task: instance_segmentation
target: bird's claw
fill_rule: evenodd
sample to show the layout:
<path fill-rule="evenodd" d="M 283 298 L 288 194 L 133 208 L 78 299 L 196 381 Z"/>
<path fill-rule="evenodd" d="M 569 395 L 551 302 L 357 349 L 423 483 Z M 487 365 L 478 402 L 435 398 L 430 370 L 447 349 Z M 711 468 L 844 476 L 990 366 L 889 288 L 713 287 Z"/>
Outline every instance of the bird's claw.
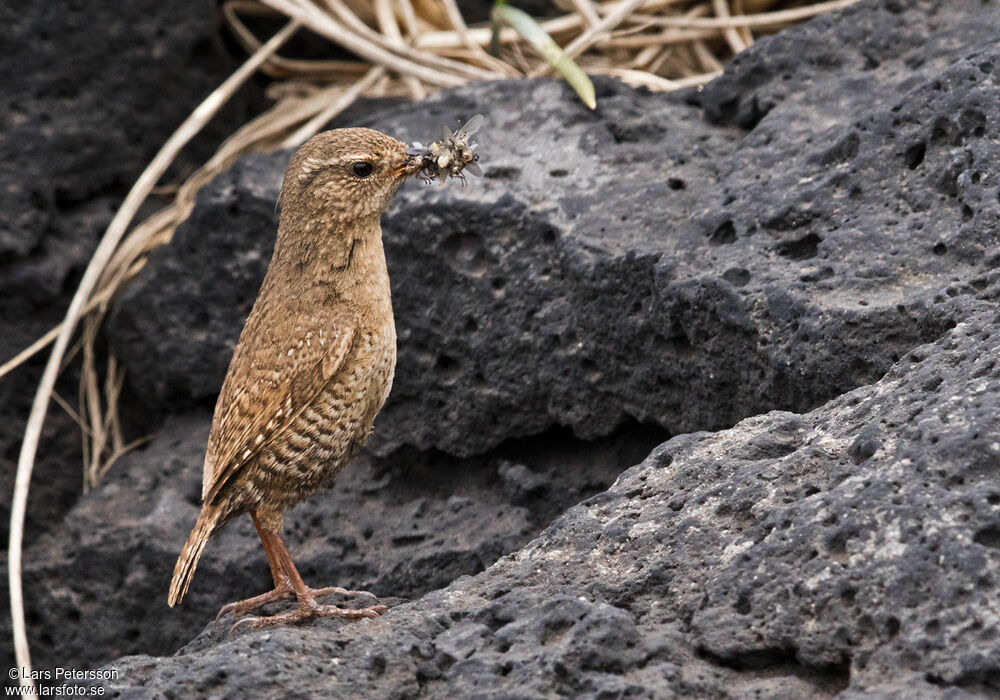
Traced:
<path fill-rule="evenodd" d="M 256 609 L 268 603 L 294 596 L 294 592 L 290 586 L 282 586 L 260 595 L 247 599 L 226 604 L 219 611 L 215 619 L 216 624 L 228 613 L 232 612 L 235 618 L 239 618 Z"/>
<path fill-rule="evenodd" d="M 254 623 L 262 618 L 254 616 L 249 616 L 241 619 L 232 625 L 227 635 L 227 639 L 232 639 L 239 628 L 243 628 L 256 629 Z"/>
<path fill-rule="evenodd" d="M 318 599 L 329 595 L 336 594 L 347 597 L 366 596 L 371 598 L 376 601 L 378 600 L 377 596 L 369 591 L 348 589 L 336 586 L 332 586 L 319 589 L 310 589 L 310 593 L 312 597 Z"/>
<path fill-rule="evenodd" d="M 228 613 L 236 609 L 238 603 L 234 602 L 233 603 L 229 603 L 221 607 L 214 620 L 213 624 L 218 624 L 222 617 L 223 617 Z M 234 617 L 240 617 L 238 614 L 234 613 Z"/>

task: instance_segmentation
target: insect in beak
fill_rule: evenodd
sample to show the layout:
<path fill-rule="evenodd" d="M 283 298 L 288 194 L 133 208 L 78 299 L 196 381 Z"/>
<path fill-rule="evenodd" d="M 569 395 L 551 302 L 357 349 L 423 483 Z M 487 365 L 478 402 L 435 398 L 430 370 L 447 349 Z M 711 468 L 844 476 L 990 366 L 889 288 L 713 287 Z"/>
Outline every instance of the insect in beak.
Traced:
<path fill-rule="evenodd" d="M 426 147 L 420 143 L 414 143 L 406 151 L 407 155 L 420 161 L 419 176 L 427 182 L 439 179 L 442 184 L 449 177 L 457 177 L 463 180 L 465 171 L 477 176 L 483 174 L 478 164 L 479 156 L 476 152 L 477 145 L 471 141 L 471 136 L 480 129 L 484 120 L 483 116 L 477 114 L 453 133 L 446 125 L 442 130 L 442 138 Z"/>
<path fill-rule="evenodd" d="M 397 176 L 409 177 L 415 175 L 421 171 L 424 166 L 424 154 L 411 153 L 411 148 L 406 149 L 406 160 L 402 165 L 393 171 L 393 176 Z"/>

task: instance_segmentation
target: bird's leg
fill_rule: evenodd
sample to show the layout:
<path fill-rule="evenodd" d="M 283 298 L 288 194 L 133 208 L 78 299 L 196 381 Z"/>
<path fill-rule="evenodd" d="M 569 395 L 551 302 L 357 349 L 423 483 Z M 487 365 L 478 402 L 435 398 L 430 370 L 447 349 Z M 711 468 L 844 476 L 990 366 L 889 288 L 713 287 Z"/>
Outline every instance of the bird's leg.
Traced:
<path fill-rule="evenodd" d="M 318 617 L 337 617 L 352 620 L 377 617 L 387 611 L 386 605 L 376 604 L 365 608 L 355 609 L 342 608 L 332 605 L 324 605 L 317 602 L 316 597 L 335 592 L 348 595 L 371 594 L 363 591 L 352 591 L 336 587 L 320 589 L 312 589 L 306 586 L 298 572 L 287 549 L 277 533 L 265 531 L 262 536 L 268 539 L 283 572 L 287 573 L 294 593 L 298 600 L 298 606 L 291 611 L 267 617 L 248 617 L 236 623 L 231 630 L 230 635 L 239 627 L 247 626 L 256 629 L 278 625 L 291 624 Z"/>
<path fill-rule="evenodd" d="M 268 533 L 263 529 L 258 515 L 254 510 L 250 513 L 264 549 L 272 575 L 275 589 L 266 593 L 243 600 L 227 604 L 222 607 L 216 617 L 216 623 L 226 614 L 230 612 L 237 618 L 241 617 L 265 604 L 293 596 L 294 592 L 291 579 L 284 571 Z"/>
<path fill-rule="evenodd" d="M 311 598 L 320 598 L 334 593 L 345 596 L 368 596 L 377 602 L 377 597 L 369 591 L 347 589 L 336 586 L 325 587 L 320 589 L 314 589 L 305 585 L 297 571 L 289 552 L 277 533 L 269 533 L 273 540 L 273 544 L 282 567 L 286 567 L 290 573 L 291 584 L 294 588 L 297 580 L 300 587 L 294 590 L 305 590 Z"/>

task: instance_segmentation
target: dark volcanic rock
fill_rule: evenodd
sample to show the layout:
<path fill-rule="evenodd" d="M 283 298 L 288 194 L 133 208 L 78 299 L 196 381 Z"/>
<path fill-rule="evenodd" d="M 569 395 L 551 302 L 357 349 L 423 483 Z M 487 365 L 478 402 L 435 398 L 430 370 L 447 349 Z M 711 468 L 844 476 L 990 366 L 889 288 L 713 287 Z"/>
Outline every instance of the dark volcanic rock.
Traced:
<path fill-rule="evenodd" d="M 87 2 L 75 1 L 54 3 L 2 3 L 3 51 L 0 60 L 0 159 L 5 165 L 0 171 L 0 363 L 12 357 L 59 322 L 96 241 L 133 180 L 188 113 L 230 73 L 235 64 L 219 38 L 215 5 L 211 1 L 155 0 Z M 80 491 L 80 436 L 71 419 L 55 407 L 44 437 L 29 509 L 28 533 L 36 533 L 56 522 Z M 0 381 L 0 490 L 12 491 L 14 464 L 41 363 L 37 361 Z M 245 119 L 253 88 L 238 97 L 194 148 L 201 154 L 227 130 Z M 0 537 L 6 539 L 9 514 L 8 498 L 0 506 Z M 71 402 L 77 383 L 72 377 L 59 389 Z"/>
<path fill-rule="evenodd" d="M 464 187 L 406 186 L 384 224 L 398 326 L 400 358 L 392 396 L 376 427 L 376 445 L 382 452 L 405 443 L 470 455 L 507 439 L 561 424 L 585 438 L 603 435 L 625 420 L 659 423 L 672 433 L 730 425 L 744 416 L 775 408 L 802 411 L 878 377 L 909 348 L 939 336 L 967 313 L 968 301 L 990 269 L 1000 207 L 989 162 L 996 162 L 1000 94 L 993 79 L 1000 66 L 991 26 L 1000 16 L 995 5 L 967 2 L 900 11 L 873 2 L 762 42 L 702 94 L 656 96 L 601 81 L 598 111 L 589 112 L 558 82 L 478 84 L 372 117 L 369 124 L 405 139 L 426 139 L 440 124 L 479 111 L 487 115 L 481 146 L 487 176 Z M 273 206 L 286 154 L 247 159 L 204 193 L 194 217 L 122 301 L 109 337 L 132 371 L 133 386 L 162 412 L 213 400 L 274 240 Z M 731 118 L 753 131 L 711 125 L 692 102 L 718 120 L 767 104 L 754 119 Z M 878 60 L 859 59 L 871 34 Z"/>
<path fill-rule="evenodd" d="M 868 2 L 758 44 L 705 91 L 660 97 L 599 81 L 599 110 L 589 113 L 558 82 L 492 83 L 442 93 L 425 103 L 373 114 L 368 123 L 403 138 L 425 140 L 444 122 L 481 111 L 490 120 L 481 137 L 486 176 L 464 188 L 407 186 L 384 222 L 401 343 L 397 379 L 373 447 L 330 493 L 315 497 L 289 518 L 290 538 L 307 578 L 422 599 L 397 605 L 381 620 L 342 625 L 334 621 L 225 639 L 225 627 L 210 628 L 174 658 L 135 657 L 114 662 L 122 696 L 166 696 L 510 697 L 927 697 L 992 696 L 1000 690 L 999 556 L 1000 286 L 1000 145 L 1000 53 L 997 4 Z M 124 649 L 165 654 L 209 618 L 220 602 L 267 587 L 267 574 L 248 523 L 240 522 L 211 542 L 187 606 L 168 612 L 161 602 L 175 554 L 195 513 L 207 415 L 171 417 L 154 445 L 126 460 L 51 533 L 27 551 L 30 620 L 40 663 L 86 664 Z M 122 300 L 108 335 L 130 372 L 132 392 L 161 417 L 211 405 L 271 249 L 276 191 L 287 154 L 247 158 L 205 190 L 193 215 Z M 648 446 L 658 433 L 634 426 L 651 422 L 675 432 L 725 427 L 729 430 L 682 435 L 662 445 L 609 489 L 569 511 L 533 542 L 473 577 L 457 578 L 520 546 L 563 506 L 599 488 L 624 461 L 618 443 Z"/>
<path fill-rule="evenodd" d="M 313 585 L 338 585 L 369 590 L 381 596 L 414 597 L 448 584 L 458 576 L 480 572 L 504 554 L 519 548 L 568 507 L 607 487 L 622 470 L 640 460 L 665 437 L 661 431 L 631 426 L 598 443 L 584 443 L 560 430 L 506 444 L 486 457 L 460 459 L 434 452 L 403 451 L 383 460 L 362 454 L 328 492 L 320 493 L 286 516 L 286 538 L 304 578 Z M 166 606 L 166 589 L 178 554 L 197 515 L 200 501 L 200 475 L 210 421 L 205 413 L 171 419 L 148 449 L 132 453 L 115 465 L 98 488 L 84 496 L 53 532 L 30 543 L 25 555 L 25 591 L 33 658 L 37 668 L 60 666 L 92 667 L 126 653 L 172 653 L 226 603 L 265 591 L 272 585 L 264 554 L 249 517 L 240 519 L 212 538 L 184 604 L 172 610 Z M 0 633 L 9 639 L 9 619 L 0 619 Z M 511 495 L 514 483 L 523 485 Z"/>
<path fill-rule="evenodd" d="M 172 658 L 132 657 L 111 664 L 123 677 L 110 685 L 127 698 L 155 691 L 180 698 L 212 689 L 218 697 L 649 697 L 942 697 L 995 697 L 1000 690 L 1000 552 L 1000 443 L 1000 320 L 996 312 L 997 284 L 974 305 L 980 309 L 935 345 L 920 347 L 902 358 L 878 384 L 857 389 L 804 416 L 779 411 L 745 420 L 728 431 L 680 436 L 660 446 L 641 464 L 623 474 L 610 490 L 572 508 L 531 544 L 472 578 L 464 578 L 413 603 L 400 605 L 378 620 L 356 624 L 322 621 L 303 629 L 264 631 L 226 640 L 224 630 L 210 629 Z"/>
<path fill-rule="evenodd" d="M 237 65 L 220 40 L 215 2 L 174 0 L 70 1 L 54 3 L 0 3 L 3 49 L 0 53 L 0 302 L 0 363 L 5 362 L 61 321 L 77 283 L 97 241 L 134 179 L 182 121 Z M 54 528 L 80 494 L 82 465 L 79 427 L 62 409 L 53 404 L 44 428 L 28 504 L 25 542 L 27 546 L 43 532 Z M 6 543 L 15 467 L 25 423 L 44 361 L 45 354 L 0 380 L 0 492 L 0 537 Z M 179 160 L 181 169 L 207 154 L 225 133 L 244 121 L 260 90 L 251 86 L 240 93 Z M 79 381 L 72 367 L 56 390 L 73 405 Z M 6 633 L 0 643 L 4 659 L 10 659 L 10 638 Z"/>

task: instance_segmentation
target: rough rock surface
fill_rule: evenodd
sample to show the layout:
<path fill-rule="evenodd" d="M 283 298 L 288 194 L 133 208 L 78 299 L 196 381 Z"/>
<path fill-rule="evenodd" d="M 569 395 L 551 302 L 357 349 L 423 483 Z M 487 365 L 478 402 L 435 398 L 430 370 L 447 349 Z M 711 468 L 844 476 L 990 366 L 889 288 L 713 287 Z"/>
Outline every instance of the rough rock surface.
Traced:
<path fill-rule="evenodd" d="M 58 323 L 96 242 L 132 182 L 184 117 L 236 66 L 219 37 L 215 7 L 210 1 L 153 0 L 86 2 L 77 0 L 55 3 L 2 3 L 3 51 L 0 60 L 0 159 L 5 165 L 0 171 L 0 363 L 8 360 Z M 47 426 L 29 510 L 28 533 L 36 533 L 56 523 L 80 491 L 79 434 L 72 420 L 57 407 Z M 0 490 L 9 494 L 25 420 L 42 365 L 35 362 L 0 381 Z M 253 88 L 236 98 L 193 149 L 200 153 L 245 118 Z M 9 513 L 8 498 L 0 506 L 0 537 L 6 539 Z M 71 376 L 60 389 L 71 402 L 77 383 Z"/>
<path fill-rule="evenodd" d="M 683 435 L 661 445 L 642 463 L 624 473 L 611 489 L 569 510 L 535 541 L 474 577 L 465 577 L 413 603 L 399 605 L 380 619 L 356 624 L 322 621 L 305 628 L 248 633 L 227 641 L 224 628 L 210 628 L 172 658 L 130 657 L 110 664 L 122 677 L 109 685 L 127 699 L 155 691 L 174 698 L 205 694 L 217 697 L 676 697 L 858 698 L 989 697 L 1000 691 L 1000 442 L 1000 320 L 995 309 L 999 288 L 995 275 L 976 312 L 937 343 L 905 355 L 879 383 L 853 391 L 806 415 L 775 412 L 747 419 L 728 431 Z"/>
<path fill-rule="evenodd" d="M 289 539 L 308 577 L 412 597 L 376 621 L 346 626 L 328 622 L 225 639 L 225 628 L 209 629 L 174 658 L 134 657 L 113 662 L 122 696 L 445 696 L 954 697 L 995 695 L 1000 685 L 998 429 L 1000 157 L 1000 49 L 995 34 L 1000 8 L 973 1 L 899 3 L 870 1 L 758 43 L 704 91 L 661 97 L 600 81 L 598 112 L 587 112 L 558 82 L 498 83 L 445 92 L 423 104 L 371 115 L 367 123 L 404 138 L 426 139 L 442 123 L 483 111 L 486 176 L 464 188 L 407 186 L 385 223 L 400 338 L 400 362 L 391 402 L 377 426 L 375 450 L 350 470 L 341 486 L 293 512 Z M 205 190 L 192 218 L 122 301 L 108 337 L 130 371 L 132 395 L 166 422 L 156 443 L 120 464 L 111 480 L 79 502 L 64 526 L 29 549 L 29 618 L 40 660 L 93 663 L 118 649 L 162 655 L 198 628 L 222 601 L 266 587 L 267 575 L 248 524 L 239 522 L 211 543 L 188 608 L 162 608 L 167 573 L 195 511 L 206 413 L 176 416 L 210 407 L 273 242 L 275 193 L 285 155 L 248 158 Z M 606 482 L 626 454 L 618 446 L 648 445 L 658 434 L 635 423 L 655 423 L 671 433 L 727 427 L 676 437 L 620 478 L 612 489 L 572 509 L 523 550 L 515 551 L 560 508 Z M 514 551 L 487 570 L 433 591 L 460 573 L 474 573 L 503 551 Z"/>
<path fill-rule="evenodd" d="M 314 586 L 333 585 L 370 590 L 380 596 L 412 598 L 445 585 L 460 575 L 480 572 L 504 554 L 519 549 L 565 509 L 608 486 L 622 470 L 642 459 L 664 437 L 662 431 L 632 426 L 603 441 L 583 443 L 562 430 L 510 443 L 484 456 L 464 460 L 437 453 L 402 452 L 382 460 L 363 453 L 329 491 L 318 494 L 288 514 L 284 531 L 303 577 Z M 249 518 L 241 518 L 213 537 L 200 563 L 194 584 L 180 607 L 166 607 L 166 590 L 176 559 L 200 508 L 200 477 L 211 417 L 201 412 L 169 420 L 149 448 L 126 457 L 113 467 L 100 486 L 84 496 L 55 530 L 30 543 L 25 556 L 25 593 L 34 662 L 39 669 L 61 666 L 91 667 L 127 653 L 173 653 L 225 603 L 262 593 L 272 585 L 264 554 Z M 0 619 L 0 639 L 9 640 L 9 619 Z"/>
<path fill-rule="evenodd" d="M 481 111 L 488 117 L 481 138 L 486 177 L 460 189 L 409 183 L 384 223 L 399 335 L 400 358 L 392 396 L 376 427 L 376 445 L 383 452 L 407 443 L 465 455 L 559 424 L 586 438 L 607 434 L 626 419 L 658 423 L 672 433 L 725 426 L 770 408 L 803 411 L 881 376 L 907 349 L 937 337 L 958 320 L 997 239 L 996 122 L 1000 101 L 996 86 L 995 7 L 972 3 L 922 4 L 909 11 L 870 2 L 767 41 L 736 61 L 726 78 L 686 98 L 648 94 L 601 81 L 598 110 L 590 113 L 559 82 L 481 84 L 371 117 L 369 124 L 403 138 L 425 140 L 444 122 Z M 109 338 L 130 369 L 134 389 L 158 411 L 213 401 L 268 258 L 274 237 L 273 206 L 287 154 L 247 159 L 203 193 L 199 210 L 123 300 Z"/>

